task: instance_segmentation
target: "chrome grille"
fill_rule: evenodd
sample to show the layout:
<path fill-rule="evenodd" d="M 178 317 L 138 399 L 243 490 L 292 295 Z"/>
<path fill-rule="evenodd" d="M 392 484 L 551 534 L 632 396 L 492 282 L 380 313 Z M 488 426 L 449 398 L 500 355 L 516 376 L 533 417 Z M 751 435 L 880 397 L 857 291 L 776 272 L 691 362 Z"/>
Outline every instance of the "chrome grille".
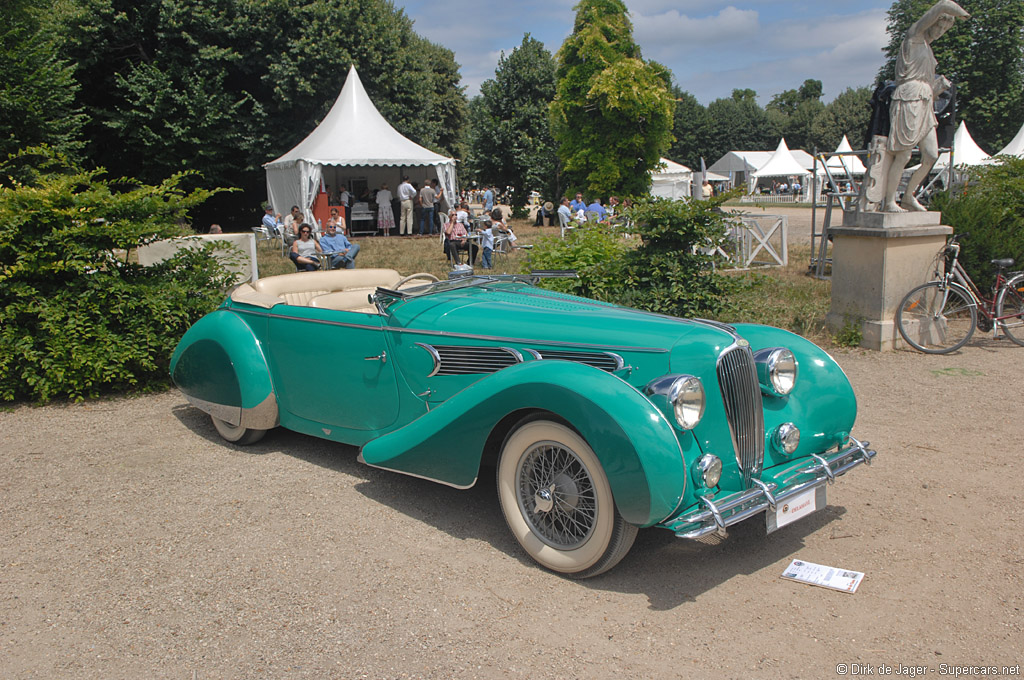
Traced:
<path fill-rule="evenodd" d="M 616 354 L 609 352 L 569 351 L 544 349 L 542 350 L 529 350 L 540 359 L 571 361 L 586 364 L 607 372 L 611 372 L 621 369 L 624 364 L 622 357 Z"/>
<path fill-rule="evenodd" d="M 748 346 L 731 348 L 719 358 L 717 372 L 737 461 L 742 474 L 745 488 L 750 486 L 750 479 L 759 475 L 762 469 L 764 456 L 764 423 L 762 399 L 752 352 Z"/>
<path fill-rule="evenodd" d="M 523 357 L 515 349 L 500 347 L 428 345 L 423 343 L 416 343 L 429 352 L 434 361 L 434 367 L 428 377 L 435 376 L 492 373 L 521 362 Z"/>

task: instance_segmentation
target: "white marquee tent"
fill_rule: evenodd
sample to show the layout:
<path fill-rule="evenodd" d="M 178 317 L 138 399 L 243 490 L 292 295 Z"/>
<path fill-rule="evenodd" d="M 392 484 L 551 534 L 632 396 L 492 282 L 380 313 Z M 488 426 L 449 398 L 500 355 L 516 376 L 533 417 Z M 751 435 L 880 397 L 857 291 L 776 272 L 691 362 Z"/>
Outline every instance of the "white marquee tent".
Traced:
<path fill-rule="evenodd" d="M 325 182 L 324 169 L 333 167 L 358 168 L 365 176 L 374 180 L 384 176 L 394 194 L 405 168 L 421 168 L 423 177 L 428 169 L 434 169 L 447 197 L 456 196 L 455 160 L 433 152 L 404 137 L 388 123 L 370 100 L 355 70 L 351 67 L 345 84 L 335 103 L 325 118 L 308 136 L 292 149 L 277 159 L 265 164 L 269 202 L 277 212 L 285 213 L 293 205 L 299 205 L 308 215 L 318 193 Z M 379 186 L 379 181 L 370 181 L 370 186 Z"/>
<path fill-rule="evenodd" d="M 866 172 L 865 167 L 858 156 L 854 155 L 839 155 L 828 158 L 826 164 L 832 176 L 862 175 Z M 852 152 L 852 148 L 845 134 L 835 151 L 838 154 L 846 152 Z"/>
<path fill-rule="evenodd" d="M 955 133 L 953 143 L 953 162 L 956 167 L 982 165 L 989 159 L 989 155 L 984 152 L 976 143 L 971 136 L 964 121 L 963 120 Z M 932 169 L 936 171 L 949 167 L 949 152 L 942 152 Z"/>
<path fill-rule="evenodd" d="M 765 164 L 752 174 L 756 178 L 767 177 L 805 176 L 811 173 L 800 165 L 789 150 L 783 137 L 776 150 Z"/>
<path fill-rule="evenodd" d="M 652 179 L 651 195 L 675 200 L 691 196 L 691 188 L 693 173 L 689 167 L 661 157 L 661 167 L 651 173 Z"/>
<path fill-rule="evenodd" d="M 775 152 L 765 151 L 748 151 L 734 150 L 727 152 L 707 169 L 711 172 L 727 175 L 733 186 L 739 186 L 749 181 L 752 173 L 756 172 L 767 164 Z M 802 149 L 790 150 L 790 154 L 804 170 L 804 174 L 809 174 L 814 166 L 813 156 Z"/>

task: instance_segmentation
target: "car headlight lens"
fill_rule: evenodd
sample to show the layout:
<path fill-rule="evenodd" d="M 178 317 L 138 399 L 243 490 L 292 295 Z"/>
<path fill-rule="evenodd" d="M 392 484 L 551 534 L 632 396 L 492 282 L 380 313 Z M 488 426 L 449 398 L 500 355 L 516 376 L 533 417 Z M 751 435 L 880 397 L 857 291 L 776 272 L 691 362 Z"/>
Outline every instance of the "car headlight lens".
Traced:
<path fill-rule="evenodd" d="M 792 352 L 785 348 L 769 348 L 757 352 L 754 356 L 760 382 L 763 388 L 767 391 L 778 396 L 784 396 L 790 393 L 795 385 L 798 373 L 798 364 Z"/>
<path fill-rule="evenodd" d="M 696 463 L 693 469 L 694 484 L 708 488 L 712 488 L 718 485 L 722 471 L 722 462 L 718 457 L 712 454 L 704 454 Z"/>
<path fill-rule="evenodd" d="M 672 405 L 677 423 L 685 430 L 693 429 L 700 421 L 703 415 L 706 401 L 703 386 L 698 378 L 688 375 L 678 377 L 673 383 L 669 391 L 669 400 Z"/>
<path fill-rule="evenodd" d="M 792 423 L 784 423 L 778 427 L 773 435 L 773 442 L 777 449 L 787 454 L 791 454 L 795 452 L 799 444 L 800 438 L 800 433 L 798 428 Z"/>
<path fill-rule="evenodd" d="M 684 374 L 668 374 L 655 379 L 648 383 L 644 389 L 645 394 L 652 397 L 656 396 L 663 409 L 671 408 L 676 421 L 681 428 L 685 430 L 693 429 L 700 421 L 703 415 L 705 407 L 705 396 L 703 387 L 700 380 L 695 376 Z M 660 401 L 664 400 L 667 404 Z"/>

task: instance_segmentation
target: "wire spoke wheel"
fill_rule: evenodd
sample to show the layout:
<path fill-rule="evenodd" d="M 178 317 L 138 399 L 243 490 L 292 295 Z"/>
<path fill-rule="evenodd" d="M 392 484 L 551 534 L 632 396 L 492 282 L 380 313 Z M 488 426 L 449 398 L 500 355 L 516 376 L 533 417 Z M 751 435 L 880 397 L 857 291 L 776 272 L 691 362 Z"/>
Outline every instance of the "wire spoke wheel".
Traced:
<path fill-rule="evenodd" d="M 1003 319 L 1001 323 L 1003 332 L 1016 344 L 1024 346 L 1024 276 L 1018 276 L 1007 283 L 1000 291 L 996 307 L 996 316 Z"/>
<path fill-rule="evenodd" d="M 958 287 L 954 287 L 935 281 L 919 286 L 908 293 L 899 306 L 896 316 L 897 329 L 905 341 L 919 351 L 936 354 L 953 352 L 963 346 L 971 337 L 977 324 L 977 311 L 973 299 Z"/>
<path fill-rule="evenodd" d="M 520 510 L 535 533 L 547 544 L 559 549 L 572 549 L 584 544 L 593 532 L 597 516 L 597 499 L 592 480 L 586 468 L 575 453 L 556 442 L 539 442 L 521 459 L 517 476 L 518 482 L 517 499 Z"/>
<path fill-rule="evenodd" d="M 577 578 L 593 576 L 610 569 L 624 557 L 635 539 L 637 528 L 623 519 L 617 509 L 608 480 L 596 455 L 578 433 L 563 424 L 533 417 L 518 424 L 504 441 L 498 465 L 497 476 L 499 503 L 510 529 L 520 544 L 532 558 L 546 568 Z"/>

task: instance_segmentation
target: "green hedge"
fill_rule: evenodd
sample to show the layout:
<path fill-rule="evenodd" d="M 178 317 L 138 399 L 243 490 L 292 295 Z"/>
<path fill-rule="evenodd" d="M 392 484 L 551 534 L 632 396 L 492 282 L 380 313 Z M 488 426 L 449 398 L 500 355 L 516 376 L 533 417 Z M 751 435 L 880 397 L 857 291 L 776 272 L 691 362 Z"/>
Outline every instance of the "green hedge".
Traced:
<path fill-rule="evenodd" d="M 135 248 L 153 241 L 192 233 L 181 225 L 187 211 L 210 196 L 212 192 L 182 190 L 183 175 L 177 175 L 157 186 L 146 186 L 125 178 L 107 182 L 100 171 L 86 171 L 67 165 L 45 149 L 33 149 L 10 158 L 0 175 L 0 246 L 0 401 L 29 400 L 40 402 L 63 397 L 78 400 L 107 392 L 166 384 L 169 358 L 178 339 L 193 322 L 218 305 L 233 276 L 209 254 L 210 248 L 183 251 L 157 266 L 142 267 L 133 262 Z"/>
<path fill-rule="evenodd" d="M 1003 156 L 1001 163 L 972 169 L 969 184 L 958 197 L 944 192 L 936 196 L 931 207 L 942 212 L 944 224 L 952 226 L 958 234 L 970 234 L 962 241 L 961 262 L 973 280 L 984 290 L 992 285 L 995 273 L 989 261 L 996 258 L 1011 257 L 1017 262 L 1016 269 L 1024 269 L 1024 159 Z"/>
<path fill-rule="evenodd" d="M 554 279 L 542 281 L 543 286 L 641 309 L 678 316 L 710 316 L 719 313 L 726 305 L 730 281 L 715 271 L 713 257 L 704 253 L 707 246 L 722 239 L 731 219 L 719 206 L 732 195 L 725 195 L 708 201 L 674 201 L 657 198 L 640 200 L 626 213 L 621 223 L 613 225 L 590 224 L 571 231 L 564 240 L 556 238 L 545 239 L 535 246 L 530 263 L 533 269 L 572 269 L 578 271 L 579 279 Z"/>

